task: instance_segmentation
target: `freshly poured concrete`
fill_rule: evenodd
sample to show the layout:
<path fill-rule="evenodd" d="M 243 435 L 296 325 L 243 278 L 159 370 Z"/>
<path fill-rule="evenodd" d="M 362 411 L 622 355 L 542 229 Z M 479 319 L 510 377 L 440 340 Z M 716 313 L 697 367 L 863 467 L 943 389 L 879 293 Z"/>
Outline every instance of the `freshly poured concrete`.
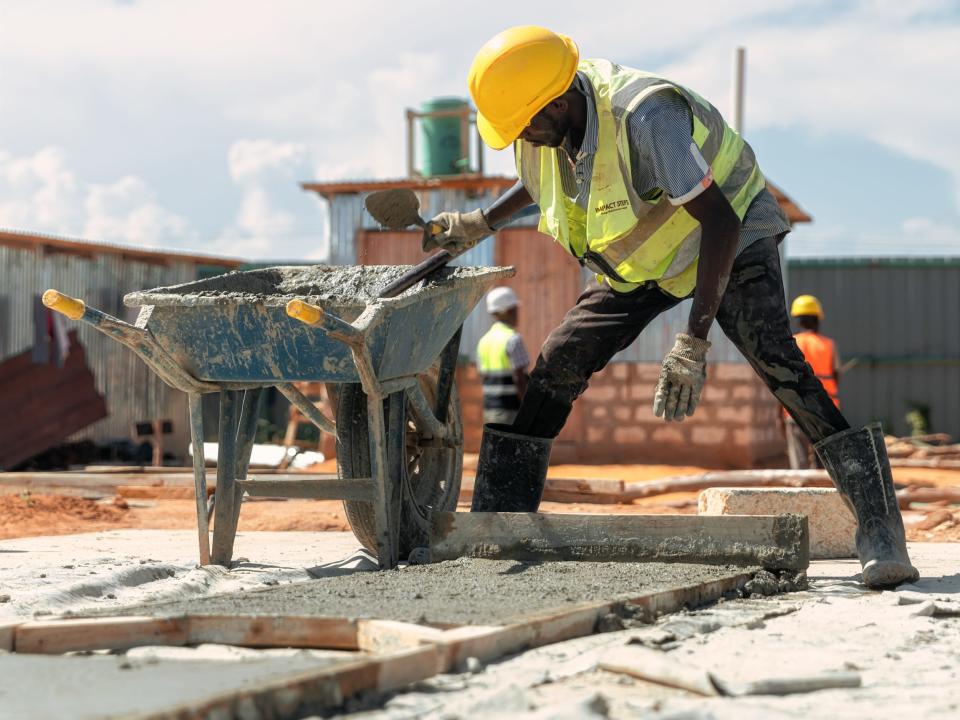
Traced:
<path fill-rule="evenodd" d="M 228 273 L 214 278 L 167 287 L 161 287 L 129 295 L 140 305 L 139 295 L 193 298 L 219 298 L 228 302 L 260 302 L 277 297 L 315 297 L 324 298 L 336 304 L 362 304 L 375 299 L 386 286 L 403 275 L 412 266 L 282 266 L 249 271 Z M 491 267 L 451 267 L 441 269 L 416 284 L 402 295 L 418 293 L 435 286 L 442 286 L 456 279 L 490 273 Z"/>
<path fill-rule="evenodd" d="M 625 599 L 655 591 L 668 590 L 746 573 L 744 567 L 686 564 L 566 562 L 535 563 L 472 559 L 461 559 L 432 565 L 410 566 L 387 572 L 357 572 L 256 591 L 192 598 L 124 609 L 127 614 L 175 615 L 188 614 L 218 615 L 222 614 L 311 615 L 342 617 L 366 617 L 435 624 L 469 624 L 500 625 L 581 603 Z"/>

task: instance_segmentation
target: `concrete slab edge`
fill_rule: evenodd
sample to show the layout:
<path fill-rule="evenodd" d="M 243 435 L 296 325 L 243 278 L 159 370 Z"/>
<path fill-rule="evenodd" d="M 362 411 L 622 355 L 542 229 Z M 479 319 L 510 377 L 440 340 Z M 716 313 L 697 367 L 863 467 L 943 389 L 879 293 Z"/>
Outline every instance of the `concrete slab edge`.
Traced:
<path fill-rule="evenodd" d="M 741 589 L 752 576 L 752 571 L 737 570 L 722 578 L 677 588 L 583 604 L 536 616 L 505 626 L 463 626 L 446 629 L 387 620 L 342 618 L 190 615 L 172 618 L 118 617 L 30 621 L 0 626 L 0 651 L 55 654 L 73 651 L 101 649 L 123 649 L 149 644 L 180 645 L 209 642 L 255 647 L 288 646 L 362 651 L 363 656 L 320 671 L 301 672 L 255 686 L 219 694 L 142 717 L 189 718 L 253 716 L 287 717 L 295 713 L 336 707 L 360 691 L 386 692 L 461 667 L 470 656 L 487 663 L 524 650 L 592 634 L 601 618 L 628 605 L 633 615 L 649 621 L 662 614 L 715 601 L 728 592 Z"/>

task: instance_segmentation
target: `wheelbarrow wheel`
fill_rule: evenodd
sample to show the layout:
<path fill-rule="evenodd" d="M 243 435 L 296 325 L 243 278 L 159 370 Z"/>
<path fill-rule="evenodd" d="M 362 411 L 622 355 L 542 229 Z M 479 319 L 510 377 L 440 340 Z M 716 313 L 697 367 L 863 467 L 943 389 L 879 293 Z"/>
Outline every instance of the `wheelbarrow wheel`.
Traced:
<path fill-rule="evenodd" d="M 455 509 L 459 495 L 463 456 L 462 443 L 456 447 L 421 447 L 420 442 L 422 437 L 409 407 L 406 414 L 407 422 L 406 447 L 408 484 L 402 493 L 399 539 L 399 557 L 404 560 L 415 548 L 427 545 L 429 509 L 450 511 Z M 366 395 L 359 384 L 340 385 L 337 419 L 339 438 L 337 446 L 338 471 L 342 478 L 370 476 L 368 420 Z M 353 532 L 364 547 L 374 553 L 378 552 L 374 506 L 369 502 L 345 500 L 343 504 L 346 516 Z M 446 424 L 455 437 L 462 437 L 459 398 L 454 384 L 450 397 Z M 420 377 L 420 385 L 428 402 L 435 402 L 438 369 L 433 368 Z"/>

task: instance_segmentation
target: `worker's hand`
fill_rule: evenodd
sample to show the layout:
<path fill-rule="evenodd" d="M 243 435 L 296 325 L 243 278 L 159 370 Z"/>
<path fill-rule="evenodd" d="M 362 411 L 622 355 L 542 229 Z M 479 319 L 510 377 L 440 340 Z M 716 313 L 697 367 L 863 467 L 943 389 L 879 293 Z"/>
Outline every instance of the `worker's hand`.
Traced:
<path fill-rule="evenodd" d="M 468 213 L 454 212 L 445 212 L 441 213 L 428 222 L 428 228 L 424 233 L 422 244 L 423 251 L 428 252 L 432 250 L 441 248 L 448 251 L 455 256 L 463 253 L 475 246 L 479 241 L 494 231 L 489 225 L 481 210 L 476 210 Z M 444 228 L 442 233 L 431 235 L 429 229 L 432 224 Z"/>
<path fill-rule="evenodd" d="M 682 421 L 685 416 L 692 416 L 699 402 L 706 375 L 706 354 L 711 344 L 707 340 L 703 340 L 690 335 L 677 333 L 675 345 L 663 361 L 654 399 L 653 411 L 656 416 L 663 416 L 666 421 Z"/>

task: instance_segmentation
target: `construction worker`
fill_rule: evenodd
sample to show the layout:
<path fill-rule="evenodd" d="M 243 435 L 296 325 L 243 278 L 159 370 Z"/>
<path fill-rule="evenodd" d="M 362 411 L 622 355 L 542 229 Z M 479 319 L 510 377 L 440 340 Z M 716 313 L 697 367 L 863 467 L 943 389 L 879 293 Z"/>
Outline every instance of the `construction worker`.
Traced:
<path fill-rule="evenodd" d="M 542 494 L 550 444 L 562 428 L 576 398 L 586 389 L 590 376 L 631 343 L 654 317 L 686 298 L 693 298 L 687 326 L 663 360 L 652 411 L 670 422 L 694 414 L 706 379 L 707 333 L 715 320 L 814 444 L 836 486 L 853 508 L 859 523 L 857 546 L 866 585 L 880 587 L 915 580 L 879 424 L 852 430 L 811 369 L 793 338 L 785 304 L 778 245 L 790 226 L 767 187 L 751 148 L 708 101 L 678 83 L 604 60 L 582 60 L 574 40 L 536 26 L 520 26 L 499 33 L 480 49 L 470 69 L 468 82 L 482 139 L 495 150 L 512 145 L 520 180 L 485 210 L 442 213 L 433 219 L 445 232 L 424 238 L 424 251 L 439 247 L 461 253 L 533 203 L 541 210 L 539 229 L 597 275 L 543 345 L 514 425 L 484 427 L 472 509 L 482 511 L 536 511 Z"/>
<path fill-rule="evenodd" d="M 836 406 L 840 407 L 838 392 L 839 384 L 840 360 L 833 340 L 819 333 L 819 327 L 824 315 L 821 304 L 817 298 L 811 295 L 801 295 L 796 297 L 791 305 L 790 313 L 802 330 L 794 335 L 797 344 L 811 368 Z M 784 410 L 784 428 L 787 442 L 790 467 L 794 469 L 802 469 L 822 467 L 809 439 L 789 414 Z"/>
<path fill-rule="evenodd" d="M 492 289 L 486 296 L 486 310 L 494 318 L 494 324 L 478 343 L 477 352 L 477 361 L 483 384 L 483 423 L 512 424 L 516 417 L 529 377 L 527 370 L 529 358 L 523 339 L 517 331 L 519 300 L 511 288 L 503 286 Z"/>

